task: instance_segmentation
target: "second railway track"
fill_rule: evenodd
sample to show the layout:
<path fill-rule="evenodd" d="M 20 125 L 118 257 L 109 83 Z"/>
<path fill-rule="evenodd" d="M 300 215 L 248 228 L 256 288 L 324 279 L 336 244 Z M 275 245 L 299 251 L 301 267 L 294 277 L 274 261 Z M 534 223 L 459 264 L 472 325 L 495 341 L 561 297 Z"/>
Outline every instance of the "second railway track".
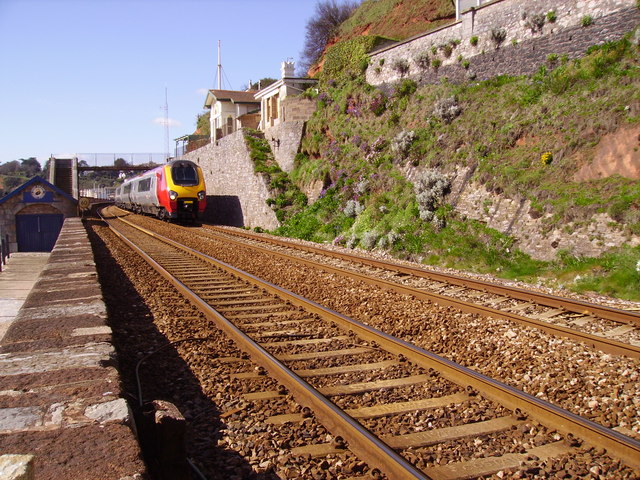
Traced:
<path fill-rule="evenodd" d="M 221 264 L 213 268 L 206 256 L 199 260 L 203 265 L 195 266 L 190 254 L 177 253 L 176 247 L 161 246 L 156 239 L 150 251 L 156 262 L 179 280 L 171 280 L 178 286 L 188 286 L 189 298 L 214 318 L 219 322 L 232 321 L 223 329 L 302 404 L 311 405 L 318 418 L 336 435 L 342 436 L 352 451 L 392 478 L 468 478 L 492 474 L 502 470 L 535 471 L 536 464 L 558 456 L 582 457 L 584 451 L 575 447 L 583 441 L 604 448 L 613 455 L 633 465 L 639 454 L 638 442 L 528 395 L 399 340 L 264 283 L 258 287 L 245 284 L 255 279 Z M 315 444 L 307 450 L 315 455 L 335 450 L 336 445 Z M 283 394 L 275 390 L 260 393 L 266 399 Z M 272 421 L 301 421 L 294 415 Z M 492 440 L 490 448 L 476 448 L 488 439 Z M 481 450 L 489 451 L 488 456 L 477 458 Z M 247 373 L 243 378 L 250 379 L 258 375 Z M 536 441 L 526 434 L 534 430 Z M 569 432 L 578 438 L 574 445 Z M 149 244 L 150 240 L 137 240 L 141 244 Z M 299 377 L 307 378 L 307 382 L 299 382 Z M 360 419 L 365 428 L 352 418 Z"/>

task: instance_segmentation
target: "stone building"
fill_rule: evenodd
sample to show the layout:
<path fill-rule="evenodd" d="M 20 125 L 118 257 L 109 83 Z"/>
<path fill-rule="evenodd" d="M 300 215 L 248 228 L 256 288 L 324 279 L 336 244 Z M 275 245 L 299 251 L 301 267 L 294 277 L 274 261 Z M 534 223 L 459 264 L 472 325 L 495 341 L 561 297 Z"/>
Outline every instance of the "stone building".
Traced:
<path fill-rule="evenodd" d="M 51 251 L 57 239 L 65 218 L 78 216 L 77 200 L 43 178 L 36 176 L 0 199 L 0 230 L 3 236 L 8 236 L 10 252 L 44 252 Z"/>

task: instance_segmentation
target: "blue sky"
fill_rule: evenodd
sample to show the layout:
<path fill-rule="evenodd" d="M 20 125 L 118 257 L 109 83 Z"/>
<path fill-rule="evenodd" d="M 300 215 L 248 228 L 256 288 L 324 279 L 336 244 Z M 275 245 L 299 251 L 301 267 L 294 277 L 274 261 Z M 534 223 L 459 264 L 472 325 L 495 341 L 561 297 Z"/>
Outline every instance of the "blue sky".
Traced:
<path fill-rule="evenodd" d="M 173 152 L 175 138 L 194 131 L 197 114 L 202 113 L 207 88 L 216 88 L 217 42 L 222 44 L 223 88 L 239 89 L 264 77 L 280 78 L 280 63 L 287 59 L 298 60 L 303 48 L 307 21 L 314 15 L 316 0 L 0 0 L 0 163 L 35 156 L 42 165 L 51 154 L 78 153 L 160 153 L 166 151 L 165 88 L 167 93 L 170 147 Z"/>

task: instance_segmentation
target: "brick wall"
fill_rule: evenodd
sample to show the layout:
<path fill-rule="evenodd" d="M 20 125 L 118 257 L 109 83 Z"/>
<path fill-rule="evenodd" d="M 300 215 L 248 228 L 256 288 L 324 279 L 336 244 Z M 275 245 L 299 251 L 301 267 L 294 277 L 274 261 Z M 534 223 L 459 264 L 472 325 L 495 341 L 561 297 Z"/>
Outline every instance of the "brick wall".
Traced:
<path fill-rule="evenodd" d="M 409 69 L 404 78 L 412 78 L 421 83 L 438 83 L 445 77 L 454 82 L 459 82 L 470 78 L 480 80 L 488 79 L 503 74 L 518 75 L 532 73 L 545 63 L 550 54 L 566 55 L 570 58 L 575 58 L 583 54 L 590 46 L 621 38 L 625 34 L 637 27 L 640 22 L 640 13 L 635 0 L 536 0 L 497 0 L 462 14 L 461 20 L 451 25 L 375 52 L 371 56 L 371 63 L 366 73 L 367 80 L 371 85 L 381 86 L 393 84 L 403 78 L 395 67 L 398 61 L 408 61 Z M 414 60 L 426 52 L 431 60 L 437 58 L 442 64 L 437 70 L 432 66 L 426 69 L 420 68 Z M 532 29 L 531 24 L 536 15 L 546 16 L 549 11 L 555 11 L 556 21 L 552 23 L 546 19 L 541 30 Z M 505 41 L 498 46 L 492 39 L 493 30 L 504 30 Z M 443 48 L 438 47 L 458 42 L 447 58 Z M 592 20 L 591 25 L 584 27 L 582 19 L 589 15 Z M 474 36 L 478 38 L 478 44 L 474 46 L 469 41 Z M 468 69 L 464 67 L 459 57 L 469 62 Z M 435 47 L 438 53 L 431 51 Z"/>
<path fill-rule="evenodd" d="M 262 175 L 254 173 L 253 169 L 254 165 L 249 155 L 242 131 L 238 131 L 214 142 L 187 154 L 183 157 L 198 163 L 203 170 L 207 191 L 207 210 L 205 214 L 205 219 L 215 223 L 253 228 L 257 226 L 271 230 L 279 225 L 274 213 L 266 203 L 269 193 L 265 179 Z"/>

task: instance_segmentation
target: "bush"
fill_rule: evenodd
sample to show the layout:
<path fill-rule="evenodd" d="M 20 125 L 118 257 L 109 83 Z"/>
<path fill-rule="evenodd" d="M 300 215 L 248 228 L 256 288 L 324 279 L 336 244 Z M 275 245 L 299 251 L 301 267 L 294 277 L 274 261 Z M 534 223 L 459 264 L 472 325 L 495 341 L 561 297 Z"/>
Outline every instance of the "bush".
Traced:
<path fill-rule="evenodd" d="M 582 17 L 581 22 L 582 27 L 586 27 L 592 25 L 593 21 L 593 19 L 591 15 L 586 15 Z"/>
<path fill-rule="evenodd" d="M 408 131 L 404 130 L 399 133 L 394 138 L 391 143 L 391 149 L 394 154 L 398 155 L 402 158 L 406 158 L 406 157 L 411 146 L 416 139 L 416 135 L 414 131 Z"/>
<path fill-rule="evenodd" d="M 429 53 L 425 51 L 418 54 L 414 59 L 414 63 L 422 70 L 427 70 L 430 66 L 430 58 Z"/>
<path fill-rule="evenodd" d="M 459 105 L 455 96 L 453 96 L 437 101 L 434 107 L 433 114 L 435 116 L 441 120 L 446 124 L 450 123 L 462 112 L 462 108 Z"/>
<path fill-rule="evenodd" d="M 491 31 L 491 39 L 494 43 L 497 49 L 505 40 L 507 35 L 506 29 L 502 28 L 493 28 Z"/>
<path fill-rule="evenodd" d="M 546 16 L 542 13 L 538 13 L 533 15 L 527 20 L 526 25 L 531 31 L 533 33 L 540 32 L 544 25 L 546 20 Z"/>
<path fill-rule="evenodd" d="M 399 98 L 409 97 L 411 95 L 417 90 L 417 84 L 414 80 L 408 79 L 404 79 L 396 89 L 396 96 Z"/>
<path fill-rule="evenodd" d="M 376 244 L 378 240 L 378 234 L 373 231 L 365 232 L 360 241 L 360 245 L 367 250 L 373 249 Z"/>
<path fill-rule="evenodd" d="M 437 217 L 435 213 L 442 201 L 444 197 L 450 190 L 451 182 L 449 177 L 432 168 L 424 171 L 417 179 L 414 185 L 414 190 L 418 204 L 420 218 L 424 221 L 433 222 L 440 228 L 444 228 L 444 218 Z"/>
<path fill-rule="evenodd" d="M 386 106 L 387 101 L 386 97 L 384 93 L 380 92 L 372 99 L 369 108 L 374 115 L 379 116 L 383 114 L 386 110 L 387 104 Z"/>
<path fill-rule="evenodd" d="M 451 43 L 448 43 L 444 44 L 439 47 L 440 49 L 443 53 L 446 58 L 448 58 L 451 56 L 453 49 L 453 45 L 452 47 Z"/>
<path fill-rule="evenodd" d="M 477 47 L 478 43 L 479 40 L 477 36 L 472 36 L 470 39 L 470 44 L 475 47 L 476 45 Z"/>
<path fill-rule="evenodd" d="M 355 217 L 359 215 L 365 208 L 357 201 L 352 199 L 348 200 L 342 212 L 348 217 Z"/>
<path fill-rule="evenodd" d="M 405 75 L 409 72 L 410 68 L 409 62 L 405 59 L 396 59 L 393 64 L 392 67 L 400 76 L 404 76 Z"/>

